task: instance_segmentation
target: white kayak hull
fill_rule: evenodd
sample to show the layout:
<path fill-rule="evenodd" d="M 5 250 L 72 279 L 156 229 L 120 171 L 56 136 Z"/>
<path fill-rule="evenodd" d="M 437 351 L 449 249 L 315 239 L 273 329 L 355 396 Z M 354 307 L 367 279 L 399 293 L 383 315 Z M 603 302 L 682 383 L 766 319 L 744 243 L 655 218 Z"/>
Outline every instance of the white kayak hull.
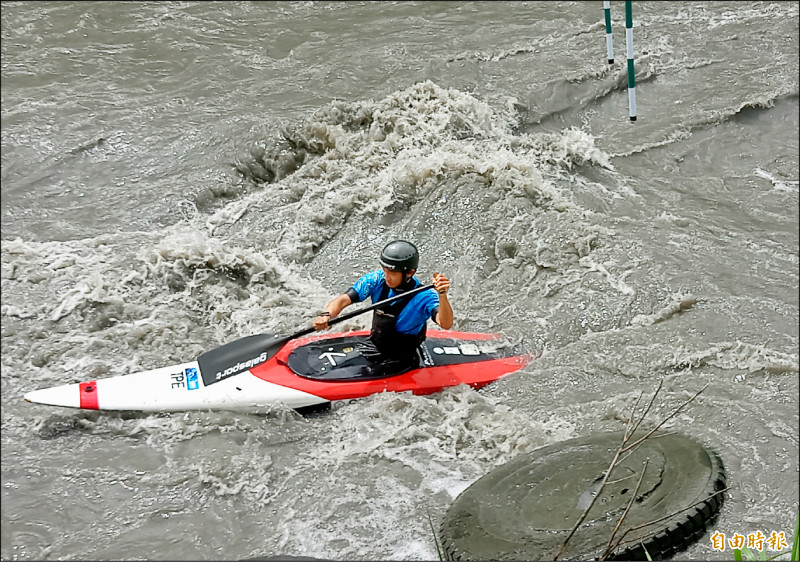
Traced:
<path fill-rule="evenodd" d="M 57 386 L 29 392 L 23 396 L 29 402 L 45 405 L 93 410 L 125 410 L 149 412 L 166 412 L 213 409 L 252 412 L 266 411 L 277 403 L 298 410 L 340 400 L 364 397 L 379 392 L 409 392 L 422 395 L 437 392 L 447 387 L 465 384 L 478 388 L 519 369 L 529 362 L 531 357 L 501 343 L 494 335 L 456 332 L 430 331 L 428 338 L 420 349 L 424 352 L 418 367 L 400 374 L 365 378 L 358 374 L 362 359 L 357 344 L 369 336 L 367 331 L 313 337 L 284 344 L 275 352 L 266 353 L 275 337 L 264 334 L 246 337 L 201 355 L 196 361 L 137 373 Z"/>
<path fill-rule="evenodd" d="M 238 411 L 255 411 L 267 409 L 276 403 L 281 403 L 291 408 L 302 408 L 327 402 L 327 400 L 300 390 L 289 388 L 260 379 L 247 371 L 220 381 L 211 386 L 205 386 L 199 374 L 198 361 L 142 372 L 81 383 L 67 384 L 30 392 L 24 395 L 24 399 L 30 402 L 47 405 L 74 408 L 105 410 L 133 410 L 151 412 L 162 412 L 218 409 Z"/>

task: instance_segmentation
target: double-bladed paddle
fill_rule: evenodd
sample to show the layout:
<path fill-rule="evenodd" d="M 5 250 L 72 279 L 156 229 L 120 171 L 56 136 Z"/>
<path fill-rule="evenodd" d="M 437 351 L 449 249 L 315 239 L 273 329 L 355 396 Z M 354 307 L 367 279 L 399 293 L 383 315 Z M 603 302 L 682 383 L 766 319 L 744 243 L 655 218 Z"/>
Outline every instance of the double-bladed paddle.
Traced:
<path fill-rule="evenodd" d="M 245 337 L 201 354 L 198 358 L 201 375 L 206 386 L 228 377 L 244 371 L 266 361 L 291 340 L 313 333 L 317 330 L 312 326 L 287 336 L 277 336 L 270 334 L 259 334 Z M 434 284 L 427 284 L 391 297 L 354 311 L 329 320 L 328 325 L 330 326 L 399 300 L 410 297 L 427 290 L 434 288 Z"/>

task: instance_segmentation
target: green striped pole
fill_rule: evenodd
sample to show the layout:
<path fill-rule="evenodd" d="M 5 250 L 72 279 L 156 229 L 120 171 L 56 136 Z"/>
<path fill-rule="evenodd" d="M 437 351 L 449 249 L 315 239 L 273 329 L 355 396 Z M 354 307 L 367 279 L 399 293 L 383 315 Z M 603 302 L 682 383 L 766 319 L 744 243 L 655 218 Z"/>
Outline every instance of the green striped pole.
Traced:
<path fill-rule="evenodd" d="M 627 58 L 628 91 L 629 103 L 629 113 L 631 121 L 636 121 L 635 77 L 634 66 L 633 41 L 632 2 L 626 0 L 625 4 L 626 20 L 626 36 Z"/>
<path fill-rule="evenodd" d="M 612 31 L 610 9 L 610 1 L 606 0 L 604 2 L 605 25 L 606 33 L 606 39 L 608 58 L 608 64 L 614 64 Z"/>

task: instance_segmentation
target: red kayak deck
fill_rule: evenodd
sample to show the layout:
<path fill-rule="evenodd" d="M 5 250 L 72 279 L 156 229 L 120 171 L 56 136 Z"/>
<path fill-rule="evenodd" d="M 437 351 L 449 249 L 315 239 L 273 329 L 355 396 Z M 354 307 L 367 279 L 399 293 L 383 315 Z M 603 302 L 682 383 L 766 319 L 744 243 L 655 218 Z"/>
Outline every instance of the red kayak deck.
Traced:
<path fill-rule="evenodd" d="M 300 347 L 315 343 L 323 344 L 326 348 L 322 355 L 329 355 L 330 368 L 334 369 L 337 361 L 342 361 L 348 346 L 355 353 L 355 342 L 368 336 L 370 332 L 362 331 L 335 334 L 323 334 L 289 342 L 269 360 L 252 368 L 249 372 L 264 381 L 305 392 L 331 401 L 358 398 L 381 392 L 410 392 L 417 395 L 425 395 L 441 391 L 445 388 L 465 384 L 477 389 L 525 366 L 533 359 L 530 355 L 513 348 L 493 334 L 430 330 L 423 348 L 421 367 L 400 374 L 372 380 L 318 380 L 297 374 L 289 367 L 291 354 Z M 326 347 L 333 340 L 339 340 L 339 346 Z"/>

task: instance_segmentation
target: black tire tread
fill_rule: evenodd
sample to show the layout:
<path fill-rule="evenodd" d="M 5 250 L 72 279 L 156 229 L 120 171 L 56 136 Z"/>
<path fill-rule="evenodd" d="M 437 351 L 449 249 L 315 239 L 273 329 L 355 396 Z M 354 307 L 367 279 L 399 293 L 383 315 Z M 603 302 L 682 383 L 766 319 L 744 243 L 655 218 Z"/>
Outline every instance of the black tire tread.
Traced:
<path fill-rule="evenodd" d="M 726 488 L 726 477 L 722 461 L 718 454 L 706 449 L 712 464 L 709 478 L 706 488 L 703 493 L 708 496 L 703 502 L 678 515 L 664 530 L 652 536 L 652 540 L 644 540 L 642 544 L 627 547 L 620 551 L 614 553 L 608 560 L 643 560 L 647 558 L 634 557 L 634 551 L 642 546 L 646 549 L 652 560 L 662 560 L 667 559 L 684 550 L 696 542 L 705 534 L 708 527 L 716 520 L 723 502 L 723 493 L 718 493 Z"/>
<path fill-rule="evenodd" d="M 723 502 L 723 491 L 726 487 L 726 477 L 723 462 L 717 453 L 703 447 L 710 461 L 709 477 L 698 497 L 706 497 L 701 502 L 663 521 L 652 526 L 652 530 L 641 536 L 639 540 L 618 546 L 606 559 L 611 560 L 658 560 L 667 559 L 684 550 L 701 539 L 718 515 Z M 467 549 L 470 541 L 451 536 L 446 518 L 440 524 L 439 537 L 443 552 L 447 560 L 474 560 L 485 559 L 485 552 L 479 556 Z M 499 550 L 490 558 L 500 560 L 529 559 L 532 554 L 526 553 L 524 546 L 509 542 L 505 550 Z"/>

